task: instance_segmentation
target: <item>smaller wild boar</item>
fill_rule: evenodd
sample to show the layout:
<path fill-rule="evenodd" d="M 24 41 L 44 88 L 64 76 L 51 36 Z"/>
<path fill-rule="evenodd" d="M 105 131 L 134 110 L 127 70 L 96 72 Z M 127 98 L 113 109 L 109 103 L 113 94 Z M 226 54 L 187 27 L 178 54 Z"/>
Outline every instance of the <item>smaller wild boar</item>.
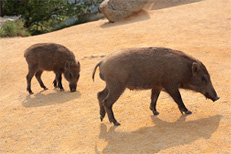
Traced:
<path fill-rule="evenodd" d="M 76 91 L 77 83 L 79 79 L 80 73 L 80 63 L 75 61 L 75 55 L 70 50 L 63 46 L 58 44 L 52 43 L 39 43 L 39 44 L 32 45 L 32 46 L 25 50 L 24 57 L 25 57 L 28 64 L 28 73 L 26 77 L 27 81 L 27 90 L 30 94 L 34 94 L 33 93 L 31 89 L 31 80 L 34 75 L 35 75 L 41 87 L 45 90 L 47 90 L 46 86 L 43 83 L 41 79 L 41 75 L 45 69 L 47 71 L 52 71 L 56 74 L 56 78 L 53 82 L 55 88 L 57 87 L 57 83 L 61 91 L 63 91 L 64 90 L 62 84 L 62 73 L 64 73 L 64 76 L 69 83 L 70 91 L 72 92 Z"/>
<path fill-rule="evenodd" d="M 133 89 L 152 89 L 150 108 L 155 115 L 159 114 L 156 109 L 156 103 L 161 90 L 166 91 L 173 99 L 177 104 L 181 113 L 191 114 L 192 112 L 187 109 L 184 104 L 180 95 L 179 88 L 188 89 L 199 92 L 205 96 L 205 97 L 215 101 L 219 99 L 214 89 L 208 72 L 205 66 L 198 60 L 192 57 L 191 57 L 180 51 L 161 47 L 149 47 L 144 48 L 131 48 L 116 52 L 107 57 L 96 65 L 92 77 L 94 81 L 95 70 L 99 67 L 100 71 L 100 78 L 106 82 L 106 88 L 97 94 L 100 108 L 101 122 L 105 116 L 105 110 L 108 115 L 109 121 L 114 123 L 114 125 L 120 125 L 115 118 L 113 113 L 112 106 L 117 100 L 126 88 Z"/>

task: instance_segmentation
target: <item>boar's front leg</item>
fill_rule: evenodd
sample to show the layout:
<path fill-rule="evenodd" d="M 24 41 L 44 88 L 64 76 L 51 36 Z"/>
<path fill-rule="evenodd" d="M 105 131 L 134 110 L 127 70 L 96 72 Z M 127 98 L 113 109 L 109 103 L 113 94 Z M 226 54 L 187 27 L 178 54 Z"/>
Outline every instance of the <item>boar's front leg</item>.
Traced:
<path fill-rule="evenodd" d="M 158 89 L 152 89 L 151 100 L 150 106 L 150 110 L 152 111 L 154 115 L 158 115 L 159 113 L 158 111 L 157 113 L 156 107 L 156 103 L 160 93 L 160 90 Z"/>
<path fill-rule="evenodd" d="M 48 90 L 48 89 L 44 84 L 41 79 L 41 75 L 43 71 L 39 70 L 41 71 L 37 71 L 35 75 L 40 85 L 44 90 Z"/>
<path fill-rule="evenodd" d="M 57 71 L 55 72 L 56 76 L 56 80 L 58 81 L 58 86 L 62 92 L 63 91 L 64 91 L 62 84 L 62 76 L 61 72 Z"/>
<path fill-rule="evenodd" d="M 166 89 L 166 90 L 169 94 L 174 100 L 178 105 L 178 107 L 181 113 L 183 114 L 183 112 L 186 114 L 191 114 L 192 112 L 187 109 L 184 104 L 182 100 L 181 95 L 178 89 L 178 88 L 169 87 L 164 89 Z"/>

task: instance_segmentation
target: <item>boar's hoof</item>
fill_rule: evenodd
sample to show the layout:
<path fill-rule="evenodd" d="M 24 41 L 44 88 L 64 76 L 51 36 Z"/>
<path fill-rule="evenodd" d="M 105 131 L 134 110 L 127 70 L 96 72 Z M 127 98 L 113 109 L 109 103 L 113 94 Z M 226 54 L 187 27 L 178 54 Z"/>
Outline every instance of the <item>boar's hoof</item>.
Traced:
<path fill-rule="evenodd" d="M 60 91 L 64 91 L 64 89 L 62 88 L 60 88 Z"/>
<path fill-rule="evenodd" d="M 114 122 L 114 126 L 119 126 L 121 124 L 118 122 Z"/>
<path fill-rule="evenodd" d="M 153 111 L 154 116 L 155 115 L 159 115 L 159 112 L 155 111 Z"/>
<path fill-rule="evenodd" d="M 48 88 L 46 87 L 44 87 L 44 90 L 48 90 Z"/>
<path fill-rule="evenodd" d="M 192 114 L 192 112 L 190 111 L 186 111 L 185 114 Z"/>
<path fill-rule="evenodd" d="M 154 112 L 154 107 L 152 106 L 150 106 L 150 110 L 152 111 L 154 115 L 159 115 L 159 112 L 155 111 Z"/>
<path fill-rule="evenodd" d="M 105 116 L 100 116 L 101 123 L 103 121 L 104 117 Z"/>
<path fill-rule="evenodd" d="M 33 94 L 34 94 L 31 90 L 29 93 L 30 95 Z"/>
<path fill-rule="evenodd" d="M 180 109 L 181 114 L 185 113 L 186 114 L 192 114 L 192 112 L 188 110 L 186 111 L 182 109 Z"/>

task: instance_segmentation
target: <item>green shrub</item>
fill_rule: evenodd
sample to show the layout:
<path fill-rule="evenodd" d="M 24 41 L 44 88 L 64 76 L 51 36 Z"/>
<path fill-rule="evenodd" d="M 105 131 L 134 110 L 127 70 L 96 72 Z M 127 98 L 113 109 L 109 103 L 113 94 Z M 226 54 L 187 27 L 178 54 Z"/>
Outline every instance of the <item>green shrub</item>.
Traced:
<path fill-rule="evenodd" d="M 19 20 L 15 21 L 8 21 L 4 23 L 0 29 L 0 37 L 7 37 L 22 36 L 22 37 L 26 36 L 30 36 L 29 32 L 25 31 L 27 30 L 23 28 L 23 22 Z"/>

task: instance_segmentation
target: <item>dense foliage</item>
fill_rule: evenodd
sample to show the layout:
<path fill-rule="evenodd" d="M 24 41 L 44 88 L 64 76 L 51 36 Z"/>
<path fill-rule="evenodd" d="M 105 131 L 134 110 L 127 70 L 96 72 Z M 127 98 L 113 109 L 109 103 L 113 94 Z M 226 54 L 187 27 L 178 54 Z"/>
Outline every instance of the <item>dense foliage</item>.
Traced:
<path fill-rule="evenodd" d="M 28 31 L 23 27 L 23 23 L 19 20 L 15 21 L 8 21 L 1 27 L 0 32 L 0 37 L 9 37 L 20 36 L 25 37 L 23 36 L 28 36 L 30 35 Z"/>
<path fill-rule="evenodd" d="M 66 26 L 64 22 L 67 19 L 73 17 L 77 17 L 82 14 L 86 13 L 91 12 L 92 8 L 97 7 L 97 5 L 103 0 L 3 0 L 3 15 L 12 16 L 20 16 L 20 17 L 24 24 L 24 27 L 28 29 L 32 34 L 34 33 L 38 33 L 38 31 L 44 32 L 45 31 L 50 31 L 54 29 L 54 28 L 57 29 L 57 26 L 63 27 Z"/>

